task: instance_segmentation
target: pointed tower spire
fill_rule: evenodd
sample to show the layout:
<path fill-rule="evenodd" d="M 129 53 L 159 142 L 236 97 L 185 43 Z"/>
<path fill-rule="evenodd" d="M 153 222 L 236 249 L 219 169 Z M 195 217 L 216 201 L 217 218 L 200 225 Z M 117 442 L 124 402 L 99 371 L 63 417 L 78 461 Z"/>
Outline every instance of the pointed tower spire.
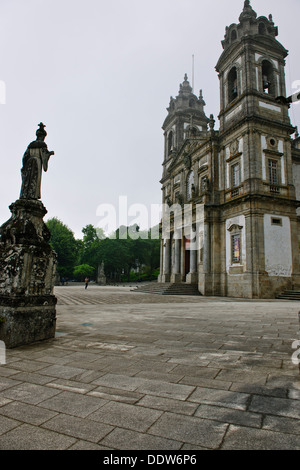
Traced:
<path fill-rule="evenodd" d="M 203 107 L 204 106 L 206 105 L 206 104 L 203 97 L 203 92 L 201 88 L 199 96 L 199 101 Z"/>
<path fill-rule="evenodd" d="M 181 85 L 180 83 L 180 88 L 179 93 L 182 94 L 182 93 L 187 94 L 191 94 L 193 90 L 189 83 L 187 74 L 185 73 L 184 77 L 184 81 Z"/>

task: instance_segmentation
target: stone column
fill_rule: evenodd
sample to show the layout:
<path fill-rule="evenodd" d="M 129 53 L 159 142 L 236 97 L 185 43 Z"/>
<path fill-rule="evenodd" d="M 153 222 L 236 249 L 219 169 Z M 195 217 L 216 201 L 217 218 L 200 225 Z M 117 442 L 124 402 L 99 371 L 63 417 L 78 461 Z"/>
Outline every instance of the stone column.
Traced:
<path fill-rule="evenodd" d="M 171 278 L 171 282 L 175 283 L 177 282 L 181 282 L 182 278 L 181 273 L 181 240 L 179 239 L 175 239 L 175 244 L 174 263 L 174 271 L 172 274 Z"/>
<path fill-rule="evenodd" d="M 181 252 L 180 254 L 181 243 L 179 239 L 176 239 L 175 242 L 175 274 L 180 274 L 180 268 Z"/>
<path fill-rule="evenodd" d="M 185 278 L 185 243 L 184 238 L 182 238 L 181 243 L 181 257 L 180 266 L 181 280 L 184 280 Z"/>
<path fill-rule="evenodd" d="M 163 274 L 163 270 L 164 260 L 163 255 L 164 251 L 163 246 L 164 241 L 165 240 L 161 239 L 160 246 L 160 273 L 158 277 L 158 282 L 163 282 L 162 280 Z"/>
<path fill-rule="evenodd" d="M 211 284 L 211 265 L 210 252 L 211 248 L 210 235 L 210 227 L 209 223 L 204 223 L 203 242 L 203 268 L 202 266 L 203 272 L 199 276 L 199 281 L 201 285 L 200 292 L 204 295 L 212 295 Z"/>
<path fill-rule="evenodd" d="M 206 274 L 207 273 L 210 271 L 210 251 L 209 232 L 209 228 L 208 224 L 205 224 L 204 227 L 204 234 L 203 253 L 203 270 Z"/>
<path fill-rule="evenodd" d="M 163 271 L 162 282 L 170 282 L 170 260 L 171 262 L 170 256 L 170 252 L 171 246 L 170 239 L 165 239 L 163 245 Z"/>
<path fill-rule="evenodd" d="M 197 267 L 197 251 L 195 250 L 190 250 L 190 271 L 187 275 L 186 283 L 196 283 L 198 282 Z"/>
<path fill-rule="evenodd" d="M 192 274 L 196 273 L 197 269 L 196 271 L 197 254 L 196 250 L 191 250 L 190 253 L 190 273 Z"/>

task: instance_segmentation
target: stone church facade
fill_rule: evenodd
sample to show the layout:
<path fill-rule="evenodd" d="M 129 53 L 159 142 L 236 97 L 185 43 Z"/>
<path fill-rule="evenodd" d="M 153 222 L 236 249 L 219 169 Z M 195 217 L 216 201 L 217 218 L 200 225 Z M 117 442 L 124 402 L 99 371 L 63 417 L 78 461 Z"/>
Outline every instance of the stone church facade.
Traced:
<path fill-rule="evenodd" d="M 215 120 L 212 114 L 208 117 L 204 113 L 205 104 L 202 93 L 196 97 L 186 75 L 176 98 L 171 97 L 167 116 L 163 124 L 165 143 L 162 180 L 162 200 L 165 211 L 162 223 L 161 264 L 159 282 L 197 284 L 199 292 L 204 295 L 252 298 L 273 298 L 283 290 L 300 288 L 299 243 L 300 170 L 300 141 L 296 128 L 292 126 L 289 116 L 289 105 L 275 98 L 286 95 L 285 72 L 285 62 L 288 52 L 277 39 L 278 30 L 273 21 L 272 15 L 259 17 L 246 0 L 238 22 L 226 28 L 226 34 L 222 42 L 223 50 L 216 66 L 220 84 L 219 130 L 215 130 Z"/>

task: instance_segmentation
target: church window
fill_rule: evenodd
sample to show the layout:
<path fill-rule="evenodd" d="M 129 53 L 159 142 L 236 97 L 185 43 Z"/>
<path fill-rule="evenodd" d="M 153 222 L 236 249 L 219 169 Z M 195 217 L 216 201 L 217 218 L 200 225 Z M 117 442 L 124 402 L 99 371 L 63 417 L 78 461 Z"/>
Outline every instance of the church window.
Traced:
<path fill-rule="evenodd" d="M 173 140 L 174 138 L 173 133 L 171 130 L 168 136 L 168 154 L 170 154 L 173 149 Z"/>
<path fill-rule="evenodd" d="M 272 217 L 271 220 L 271 224 L 274 225 L 278 226 L 282 226 L 282 218 L 276 218 Z"/>
<path fill-rule="evenodd" d="M 273 72 L 273 68 L 270 62 L 266 60 L 262 62 L 262 80 L 263 92 L 267 94 L 273 94 L 274 87 Z"/>
<path fill-rule="evenodd" d="M 237 38 L 237 33 L 235 29 L 234 29 L 231 34 L 231 41 L 235 41 Z"/>
<path fill-rule="evenodd" d="M 232 264 L 239 263 L 241 263 L 241 234 L 239 233 L 237 234 L 233 234 L 231 238 L 231 239 L 232 247 L 231 245 L 232 251 Z"/>
<path fill-rule="evenodd" d="M 202 176 L 200 180 L 200 193 L 203 194 L 207 191 L 208 187 L 208 179 L 207 175 L 203 176 Z"/>
<path fill-rule="evenodd" d="M 190 99 L 189 104 L 190 107 L 193 108 L 195 107 L 195 103 L 194 99 Z"/>
<path fill-rule="evenodd" d="M 237 163 L 233 165 L 232 165 L 231 169 L 232 175 L 232 187 L 238 187 L 240 184 L 240 165 L 241 164 Z"/>
<path fill-rule="evenodd" d="M 187 200 L 190 200 L 192 197 L 194 182 L 194 173 L 195 172 L 191 171 L 188 173 L 187 180 L 187 185 L 186 190 Z"/>
<path fill-rule="evenodd" d="M 268 162 L 269 176 L 269 181 L 270 185 L 274 185 L 273 186 L 278 184 L 278 168 L 277 161 L 275 160 L 271 160 L 271 158 Z"/>
<path fill-rule="evenodd" d="M 174 178 L 174 185 L 180 184 L 180 179 L 181 181 L 180 173 L 178 176 L 177 174 Z"/>
<path fill-rule="evenodd" d="M 228 76 L 228 99 L 229 103 L 231 102 L 238 96 L 237 71 L 236 67 L 233 67 L 229 73 Z"/>
<path fill-rule="evenodd" d="M 266 34 L 266 27 L 264 23 L 260 23 L 258 28 L 259 34 L 263 35 Z"/>

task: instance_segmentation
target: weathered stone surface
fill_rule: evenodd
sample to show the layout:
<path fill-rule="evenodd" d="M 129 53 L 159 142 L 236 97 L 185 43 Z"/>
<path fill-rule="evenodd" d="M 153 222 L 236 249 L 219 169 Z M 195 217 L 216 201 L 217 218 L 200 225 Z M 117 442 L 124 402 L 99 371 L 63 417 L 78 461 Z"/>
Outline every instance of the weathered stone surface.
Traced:
<path fill-rule="evenodd" d="M 0 339 L 4 341 L 7 348 L 13 348 L 21 345 L 52 338 L 55 336 L 56 322 L 56 313 L 54 301 L 55 297 L 51 298 L 53 305 L 36 307 L 10 307 L 0 306 L 0 316 L 3 320 L 0 324 Z"/>
<path fill-rule="evenodd" d="M 40 128 L 37 132 L 37 140 L 29 145 L 23 158 L 21 198 L 9 206 L 12 214 L 10 219 L 0 227 L 0 340 L 4 341 L 7 348 L 10 348 L 29 343 L 54 337 L 56 321 L 56 299 L 53 293 L 55 272 L 56 272 L 56 255 L 49 244 L 50 232 L 43 220 L 47 210 L 39 199 L 42 167 L 46 172 L 49 158 L 54 153 L 47 150 L 47 146 L 43 141 L 45 137 L 44 125 L 40 123 Z"/>
<path fill-rule="evenodd" d="M 37 139 L 29 144 L 23 156 L 23 165 L 21 170 L 22 184 L 20 195 L 20 199 L 33 200 L 41 198 L 41 186 L 42 170 L 47 171 L 48 167 L 49 157 L 55 153 L 53 151 L 49 151 L 44 140 L 47 134 L 45 130 L 45 125 L 41 122 L 36 133 Z"/>
<path fill-rule="evenodd" d="M 102 262 L 98 267 L 97 284 L 102 285 L 106 285 L 106 283 L 107 283 L 105 274 L 104 269 L 104 263 Z"/>

